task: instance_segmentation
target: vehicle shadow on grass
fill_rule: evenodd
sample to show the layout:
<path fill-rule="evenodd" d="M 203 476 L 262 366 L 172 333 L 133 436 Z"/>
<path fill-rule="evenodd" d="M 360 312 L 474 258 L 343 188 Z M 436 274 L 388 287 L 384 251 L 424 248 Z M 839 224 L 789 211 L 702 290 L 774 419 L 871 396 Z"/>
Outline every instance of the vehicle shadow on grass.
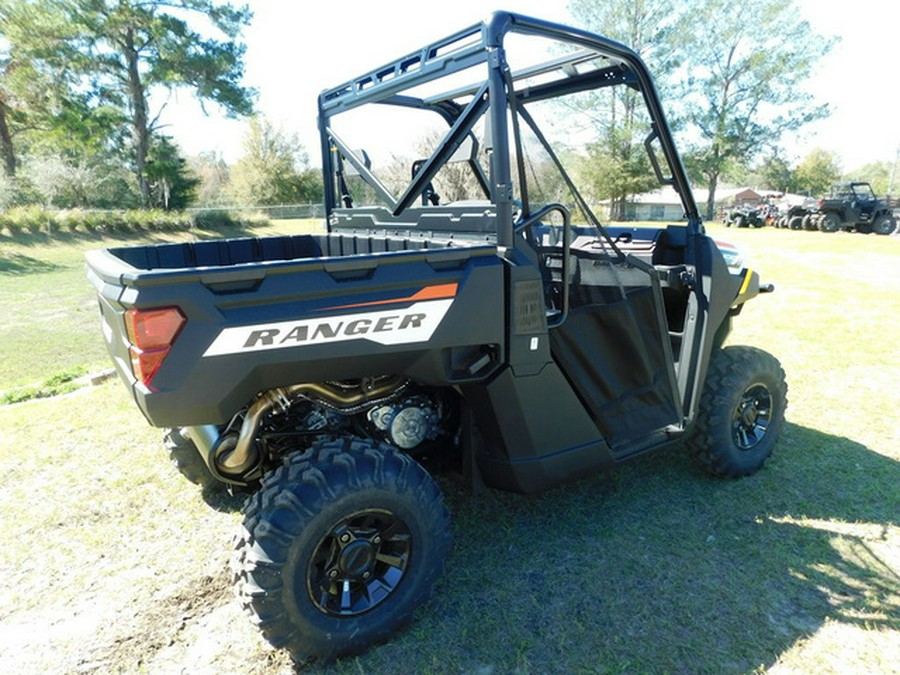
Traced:
<path fill-rule="evenodd" d="M 541 672 L 745 672 L 774 664 L 780 655 L 830 621 L 874 628 L 900 629 L 900 579 L 884 560 L 883 552 L 897 544 L 894 520 L 900 512 L 900 464 L 853 441 L 787 423 L 773 459 L 757 475 L 733 482 L 707 478 L 679 451 L 657 453 L 616 468 L 613 472 L 534 498 L 490 491 L 472 498 L 450 483 L 443 486 L 454 518 L 454 547 L 435 596 L 406 633 L 358 658 L 358 665 L 373 673 L 401 661 L 440 672 L 510 671 Z"/>
<path fill-rule="evenodd" d="M 21 254 L 4 252 L 0 257 L 0 275 L 6 275 L 17 276 L 30 274 L 51 272 L 61 268 L 59 265 Z"/>
<path fill-rule="evenodd" d="M 204 487 L 201 491 L 201 496 L 205 503 L 212 509 L 218 512 L 227 513 L 234 513 L 240 511 L 246 499 L 246 495 L 242 494 L 232 494 L 218 484 L 214 486 Z"/>

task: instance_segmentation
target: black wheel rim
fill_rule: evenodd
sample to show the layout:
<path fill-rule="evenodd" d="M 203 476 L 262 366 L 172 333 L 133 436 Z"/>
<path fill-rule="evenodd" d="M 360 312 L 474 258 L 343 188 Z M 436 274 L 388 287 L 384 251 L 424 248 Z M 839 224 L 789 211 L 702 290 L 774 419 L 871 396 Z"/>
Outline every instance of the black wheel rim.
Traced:
<path fill-rule="evenodd" d="M 733 415 L 732 424 L 732 437 L 735 444 L 741 451 L 749 451 L 759 445 L 765 437 L 768 429 L 772 414 L 772 396 L 767 386 L 761 383 L 755 383 L 746 389 L 742 395 Z"/>
<path fill-rule="evenodd" d="M 412 548 L 410 531 L 403 521 L 389 511 L 372 509 L 353 514 L 337 523 L 320 541 L 311 558 L 307 575 L 307 587 L 311 600 L 321 612 L 331 615 L 345 617 L 355 616 L 367 612 L 387 599 L 395 590 L 407 574 Z"/>

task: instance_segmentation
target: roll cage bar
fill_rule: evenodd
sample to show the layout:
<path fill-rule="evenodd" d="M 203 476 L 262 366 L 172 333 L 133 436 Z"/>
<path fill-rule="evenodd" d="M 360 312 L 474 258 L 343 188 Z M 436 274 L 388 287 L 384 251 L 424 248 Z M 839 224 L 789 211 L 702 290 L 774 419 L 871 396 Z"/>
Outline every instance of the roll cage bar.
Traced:
<path fill-rule="evenodd" d="M 701 218 L 652 79 L 640 56 L 626 46 L 590 32 L 500 10 L 483 23 L 476 24 L 341 85 L 322 92 L 318 101 L 326 212 L 329 217 L 341 202 L 348 208 L 342 165 L 347 161 L 389 206 L 395 217 L 409 208 L 429 185 L 441 167 L 455 154 L 483 114 L 492 128 L 493 144 L 489 182 L 477 166 L 476 175 L 497 211 L 497 244 L 512 246 L 515 230 L 509 127 L 512 118 L 514 143 L 519 144 L 519 112 L 525 103 L 617 85 L 628 85 L 641 93 L 652 123 L 644 143 L 657 178 L 662 185 L 671 185 L 680 196 L 690 232 L 700 232 Z M 429 158 L 419 165 L 404 193 L 396 198 L 369 169 L 364 161 L 335 132 L 330 122 L 334 116 L 371 103 L 430 110 L 441 116 L 451 127 Z M 503 42 L 509 33 L 544 37 L 574 46 L 577 51 L 519 71 L 510 71 Z M 487 66 L 487 78 L 481 82 L 433 95 L 417 97 L 407 93 L 414 88 L 479 65 Z M 539 76 L 549 77 L 548 81 L 516 91 L 515 82 Z M 650 144 L 658 142 L 671 175 L 666 176 Z M 524 183 L 520 220 L 531 218 Z M 521 117 L 542 138 L 527 114 Z M 465 106 L 458 100 L 469 99 Z"/>

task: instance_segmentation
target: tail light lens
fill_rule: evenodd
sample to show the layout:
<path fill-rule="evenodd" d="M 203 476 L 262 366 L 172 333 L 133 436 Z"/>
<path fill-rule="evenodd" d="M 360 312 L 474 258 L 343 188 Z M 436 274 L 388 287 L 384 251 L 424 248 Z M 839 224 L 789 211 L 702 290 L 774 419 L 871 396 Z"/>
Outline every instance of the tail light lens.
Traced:
<path fill-rule="evenodd" d="M 125 312 L 126 330 L 130 344 L 129 350 L 131 358 L 132 370 L 135 378 L 149 388 L 153 378 L 158 371 L 187 320 L 177 306 L 153 309 L 130 309 Z"/>

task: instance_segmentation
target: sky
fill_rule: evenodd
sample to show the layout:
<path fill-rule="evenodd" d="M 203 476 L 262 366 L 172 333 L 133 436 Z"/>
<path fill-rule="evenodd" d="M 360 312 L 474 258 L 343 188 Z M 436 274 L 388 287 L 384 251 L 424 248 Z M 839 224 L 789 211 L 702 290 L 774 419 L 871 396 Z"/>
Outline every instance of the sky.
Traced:
<path fill-rule="evenodd" d="M 257 111 L 288 133 L 297 133 L 313 163 L 317 165 L 316 99 L 320 91 L 342 83 L 487 17 L 495 9 L 504 9 L 563 23 L 572 23 L 565 0 L 497 0 L 496 5 L 480 0 L 453 0 L 437 3 L 426 0 L 344 0 L 339 3 L 308 3 L 295 0 L 247 0 L 255 18 L 245 32 L 245 84 L 258 90 Z M 872 161 L 894 162 L 900 152 L 900 91 L 895 87 L 899 64 L 896 27 L 900 22 L 900 3 L 893 0 L 795 0 L 800 11 L 817 33 L 841 38 L 829 55 L 821 60 L 807 87 L 819 103 L 830 105 L 832 116 L 812 124 L 786 142 L 786 158 L 794 163 L 816 147 L 837 153 L 842 170 L 850 171 Z M 229 163 L 239 158 L 247 121 L 228 120 L 209 105 L 206 116 L 188 91 L 179 91 L 168 99 L 161 118 L 187 155 L 216 150 Z"/>

